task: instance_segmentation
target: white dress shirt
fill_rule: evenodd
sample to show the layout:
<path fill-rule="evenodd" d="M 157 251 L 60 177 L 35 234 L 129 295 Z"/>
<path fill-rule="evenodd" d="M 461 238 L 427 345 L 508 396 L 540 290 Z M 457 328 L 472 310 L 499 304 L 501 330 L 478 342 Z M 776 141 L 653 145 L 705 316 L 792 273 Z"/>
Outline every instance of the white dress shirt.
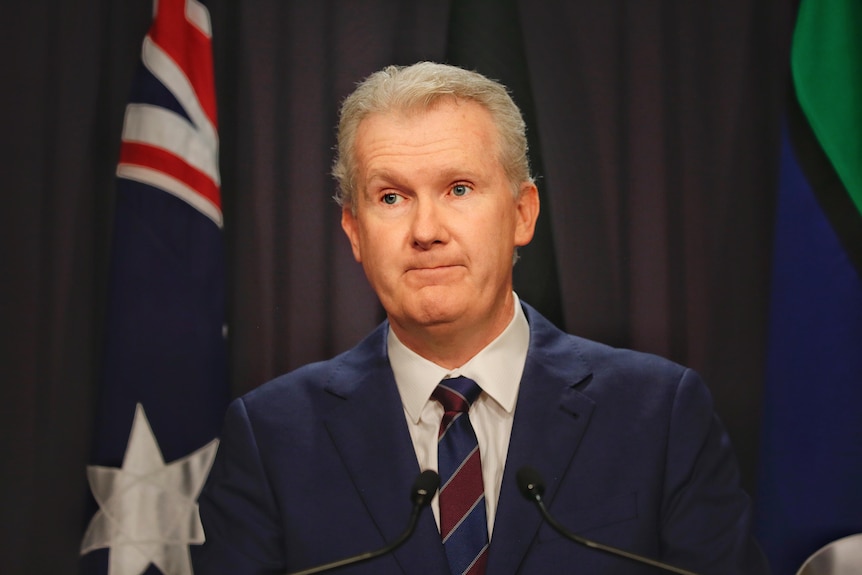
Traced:
<path fill-rule="evenodd" d="M 409 430 L 420 468 L 437 470 L 437 443 L 439 428 L 443 415 L 443 407 L 430 397 L 439 382 L 447 377 L 465 376 L 475 381 L 483 392 L 470 408 L 469 417 L 476 434 L 480 452 L 489 533 L 491 537 L 510 437 L 519 387 L 529 345 L 529 327 L 518 297 L 514 295 L 514 315 L 508 326 L 497 338 L 461 367 L 453 370 L 444 368 L 422 357 L 405 346 L 390 328 L 387 339 L 388 355 L 402 401 Z M 439 528 L 439 505 L 436 495 L 430 504 Z"/>

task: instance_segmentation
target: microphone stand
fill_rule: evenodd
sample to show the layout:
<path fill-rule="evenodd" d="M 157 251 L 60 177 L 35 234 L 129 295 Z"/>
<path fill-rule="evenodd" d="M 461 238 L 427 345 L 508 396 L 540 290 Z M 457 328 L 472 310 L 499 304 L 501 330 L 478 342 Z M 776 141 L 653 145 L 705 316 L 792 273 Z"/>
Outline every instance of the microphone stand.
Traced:
<path fill-rule="evenodd" d="M 329 571 L 341 567 L 369 560 L 392 552 L 405 543 L 414 532 L 422 510 L 429 505 L 439 485 L 440 480 L 438 474 L 430 469 L 421 473 L 415 481 L 411 493 L 411 498 L 413 505 L 407 527 L 395 540 L 381 548 L 314 567 L 290 573 L 289 575 L 312 575 Z"/>
<path fill-rule="evenodd" d="M 544 484 L 538 471 L 526 466 L 520 469 L 517 474 L 517 481 L 523 496 L 530 501 L 534 502 L 546 522 L 556 531 L 568 539 L 592 549 L 602 551 L 620 557 L 682 575 L 699 575 L 696 573 L 680 568 L 646 557 L 584 538 L 569 531 L 552 516 L 544 504 L 542 497 L 544 493 Z"/>

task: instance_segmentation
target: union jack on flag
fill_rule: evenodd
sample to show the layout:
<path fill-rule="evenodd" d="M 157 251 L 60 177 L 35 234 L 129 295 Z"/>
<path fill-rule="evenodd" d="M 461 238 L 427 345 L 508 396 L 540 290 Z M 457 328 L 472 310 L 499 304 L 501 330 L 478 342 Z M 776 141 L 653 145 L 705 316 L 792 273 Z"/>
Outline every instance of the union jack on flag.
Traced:
<path fill-rule="evenodd" d="M 208 10 L 195 0 L 156 0 L 154 22 L 143 43 L 142 60 L 145 72 L 154 76 L 149 80 L 140 77 L 138 100 L 129 103 L 125 116 L 118 176 L 147 183 L 164 190 L 187 202 L 221 226 L 222 222 L 218 162 L 218 140 L 211 40 L 211 26 Z"/>
<path fill-rule="evenodd" d="M 211 465 L 229 396 L 226 367 L 224 266 L 216 110 L 210 19 L 207 9 L 196 0 L 155 0 L 153 23 L 143 42 L 140 62 L 126 110 L 117 169 L 113 238 L 106 315 L 105 344 L 96 418 L 94 448 L 87 474 L 97 507 L 81 544 L 83 572 L 116 575 L 191 575 L 190 546 L 204 541 L 196 500 Z"/>

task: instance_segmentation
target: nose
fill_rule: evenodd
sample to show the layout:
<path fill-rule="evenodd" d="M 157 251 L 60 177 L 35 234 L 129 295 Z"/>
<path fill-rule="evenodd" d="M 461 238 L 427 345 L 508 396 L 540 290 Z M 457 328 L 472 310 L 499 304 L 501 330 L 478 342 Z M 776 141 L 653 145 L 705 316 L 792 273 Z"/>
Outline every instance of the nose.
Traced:
<path fill-rule="evenodd" d="M 443 206 L 433 199 L 421 198 L 416 201 L 412 215 L 411 232 L 413 245 L 419 249 L 425 250 L 430 249 L 436 244 L 445 243 L 448 239 L 447 224 Z"/>

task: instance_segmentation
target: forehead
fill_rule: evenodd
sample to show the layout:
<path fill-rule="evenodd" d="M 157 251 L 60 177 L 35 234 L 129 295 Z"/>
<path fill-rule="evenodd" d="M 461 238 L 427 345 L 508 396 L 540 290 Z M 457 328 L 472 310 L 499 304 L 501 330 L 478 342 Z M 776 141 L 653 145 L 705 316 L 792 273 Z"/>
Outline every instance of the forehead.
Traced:
<path fill-rule="evenodd" d="M 450 155 L 465 154 L 469 157 L 476 156 L 496 159 L 498 155 L 488 152 L 498 149 L 498 131 L 491 115 L 484 106 L 469 100 L 457 100 L 453 98 L 444 98 L 428 107 L 373 113 L 362 120 L 358 127 L 354 144 L 355 154 L 360 170 L 381 161 L 407 159 L 437 159 Z"/>

